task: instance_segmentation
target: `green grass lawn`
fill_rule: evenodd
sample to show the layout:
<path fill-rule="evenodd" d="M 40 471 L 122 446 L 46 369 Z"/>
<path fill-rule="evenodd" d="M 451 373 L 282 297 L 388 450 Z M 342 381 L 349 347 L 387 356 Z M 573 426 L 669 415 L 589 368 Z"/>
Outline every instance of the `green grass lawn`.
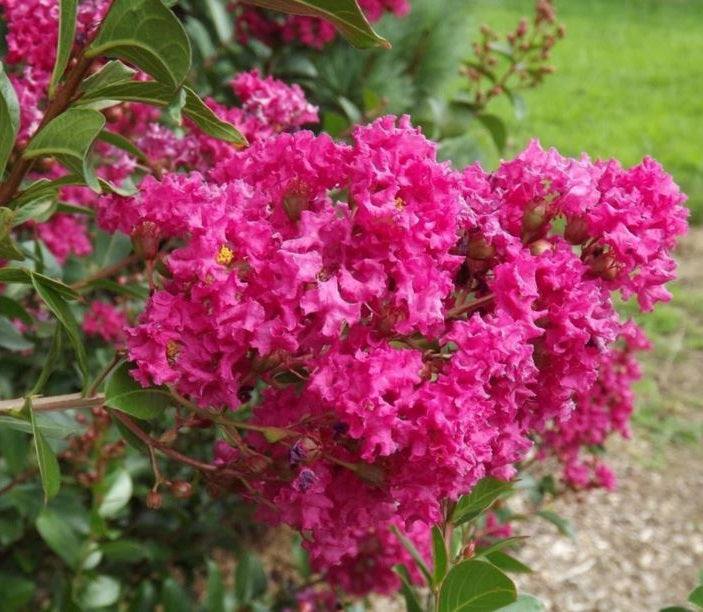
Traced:
<path fill-rule="evenodd" d="M 558 72 L 546 80 L 541 88 L 525 92 L 529 115 L 520 122 L 513 118 L 507 104 L 496 104 L 492 110 L 508 120 L 510 135 L 509 157 L 522 148 L 529 138 L 537 136 L 544 146 L 556 146 L 563 154 L 574 155 L 586 152 L 593 157 L 616 157 L 627 165 L 636 164 L 645 154 L 657 158 L 689 195 L 696 222 L 703 223 L 703 0 L 556 0 L 558 16 L 567 26 L 567 37 L 554 48 L 553 60 Z M 506 31 L 514 26 L 521 16 L 532 14 L 533 0 L 467 0 L 477 24 L 488 23 L 498 31 Z"/>

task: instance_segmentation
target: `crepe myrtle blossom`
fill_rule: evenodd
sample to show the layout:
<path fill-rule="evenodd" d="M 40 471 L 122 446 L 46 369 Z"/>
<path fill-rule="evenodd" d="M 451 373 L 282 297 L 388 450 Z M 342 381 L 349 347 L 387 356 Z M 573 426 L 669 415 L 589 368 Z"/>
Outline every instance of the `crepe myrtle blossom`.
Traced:
<path fill-rule="evenodd" d="M 128 357 L 136 364 L 135 376 L 143 385 L 167 383 L 199 406 L 236 410 L 246 403 L 252 408 L 251 426 L 284 432 L 274 444 L 258 431 L 249 431 L 242 449 L 217 441 L 214 464 L 247 474 L 250 495 L 268 522 L 288 524 L 301 531 L 314 568 L 350 592 L 392 591 L 399 583 L 391 569 L 405 554 L 390 528 L 398 529 L 426 552 L 428 526 L 443 520 L 442 500 L 455 500 L 486 475 L 509 479 L 530 449 L 562 460 L 565 480 L 577 487 L 613 486 L 612 472 L 587 452 L 615 432 L 625 435 L 633 401 L 629 385 L 638 375 L 633 352 L 647 346 L 640 330 L 619 318 L 611 297 L 614 291 L 636 296 L 644 309 L 668 297 L 662 285 L 673 277 L 672 246 L 686 228 L 685 200 L 667 174 L 651 159 L 627 171 L 615 163 L 565 158 L 533 141 L 521 155 L 489 174 L 474 164 L 460 173 L 436 159 L 436 147 L 404 118 L 386 117 L 355 129 L 348 144 L 306 131 L 274 133 L 227 157 L 206 172 L 168 173 L 162 179 L 144 178 L 134 198 L 107 197 L 98 204 L 98 219 L 105 230 L 126 232 L 147 260 L 160 257 L 167 271 L 135 325 L 127 330 Z M 163 255 L 159 250 L 167 239 L 179 245 Z"/>

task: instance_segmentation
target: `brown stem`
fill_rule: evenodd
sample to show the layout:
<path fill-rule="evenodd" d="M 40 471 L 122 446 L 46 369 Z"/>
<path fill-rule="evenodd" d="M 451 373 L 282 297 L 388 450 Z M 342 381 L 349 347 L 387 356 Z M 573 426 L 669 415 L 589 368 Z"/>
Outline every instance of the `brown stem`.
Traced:
<path fill-rule="evenodd" d="M 140 261 L 140 259 L 135 253 L 114 264 L 100 270 L 94 274 L 71 285 L 71 289 L 78 290 L 84 288 L 92 282 L 98 280 L 110 277 L 124 268 Z"/>
<path fill-rule="evenodd" d="M 32 398 L 32 410 L 35 412 L 43 412 L 58 411 L 72 408 L 76 408 L 80 409 L 98 407 L 102 406 L 105 400 L 104 394 L 98 394 L 91 397 L 83 397 L 78 393 L 47 397 Z M 25 403 L 25 398 L 18 398 L 9 400 L 0 401 L 0 413 L 20 411 L 23 407 Z"/>
<path fill-rule="evenodd" d="M 85 57 L 83 50 L 78 57 L 75 65 L 69 73 L 64 84 L 57 92 L 55 97 L 50 101 L 40 124 L 29 142 L 31 143 L 36 136 L 49 122 L 68 109 L 82 81 L 94 61 Z M 27 159 L 22 157 L 14 165 L 7 181 L 0 186 L 0 206 L 4 206 L 13 198 L 20 186 L 25 176 L 31 169 L 35 161 L 34 159 Z"/>
<path fill-rule="evenodd" d="M 120 352 L 116 352 L 112 359 L 107 365 L 100 373 L 92 383 L 86 392 L 86 397 L 93 397 L 95 394 L 98 388 L 103 381 L 110 373 L 116 366 L 120 361 L 122 356 L 121 356 Z"/>
<path fill-rule="evenodd" d="M 111 410 L 110 413 L 137 437 L 141 441 L 151 448 L 158 450 L 168 457 L 203 472 L 212 473 L 220 470 L 217 466 L 199 461 L 183 454 L 154 439 L 145 432 L 127 415 L 117 410 Z"/>
<path fill-rule="evenodd" d="M 16 477 L 9 483 L 0 489 L 0 496 L 8 492 L 16 486 L 28 480 L 34 476 L 38 472 L 38 468 L 33 468 L 21 474 Z"/>
<path fill-rule="evenodd" d="M 489 294 L 480 298 L 478 298 L 468 303 L 456 306 L 453 308 L 448 310 L 446 317 L 448 319 L 452 319 L 457 318 L 463 314 L 492 303 L 495 297 L 493 294 Z"/>

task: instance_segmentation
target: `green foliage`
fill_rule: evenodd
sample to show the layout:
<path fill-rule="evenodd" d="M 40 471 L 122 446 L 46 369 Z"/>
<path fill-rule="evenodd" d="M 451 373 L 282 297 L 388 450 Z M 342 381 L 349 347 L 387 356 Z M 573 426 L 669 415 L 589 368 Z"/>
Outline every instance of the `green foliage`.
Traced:
<path fill-rule="evenodd" d="M 75 35 L 78 0 L 60 0 L 59 25 L 59 35 L 55 62 L 50 81 L 49 92 L 49 96 L 53 97 L 54 91 L 62 76 L 69 61 Z"/>
<path fill-rule="evenodd" d="M 7 161 L 10 154 L 19 129 L 20 113 L 18 98 L 11 83 L 4 70 L 4 66 L 0 62 L 0 178 L 4 173 Z"/>
<path fill-rule="evenodd" d="M 477 560 L 468 560 L 460 563 L 452 568 L 442 585 L 439 597 L 438 612 L 458 612 L 462 610 L 469 610 L 479 612 L 488 612 L 499 609 L 516 601 L 517 597 L 515 586 L 510 579 L 490 563 Z"/>

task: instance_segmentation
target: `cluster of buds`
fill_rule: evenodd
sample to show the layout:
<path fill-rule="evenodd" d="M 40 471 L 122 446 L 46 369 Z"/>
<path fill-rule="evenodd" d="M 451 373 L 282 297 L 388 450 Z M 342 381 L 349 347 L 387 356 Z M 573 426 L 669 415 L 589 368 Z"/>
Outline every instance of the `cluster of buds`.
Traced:
<path fill-rule="evenodd" d="M 502 36 L 486 25 L 481 26 L 481 40 L 473 44 L 473 57 L 466 61 L 462 74 L 468 77 L 468 88 L 473 98 L 472 102 L 478 111 L 483 109 L 490 100 L 505 93 L 533 88 L 539 85 L 547 74 L 554 72 L 554 67 L 549 64 L 552 48 L 565 34 L 565 26 L 557 22 L 552 0 L 536 0 L 535 14 L 531 24 L 524 17 L 514 30 Z"/>
<path fill-rule="evenodd" d="M 105 436 L 111 424 L 110 416 L 103 407 L 93 407 L 89 416 L 82 413 L 76 414 L 75 419 L 80 425 L 84 425 L 86 429 L 81 435 L 71 436 L 69 446 L 61 455 L 61 459 L 70 464 L 74 470 L 76 479 L 83 487 L 90 487 L 102 480 L 111 462 L 124 454 L 126 442 L 123 438 L 111 443 L 105 443 Z"/>

